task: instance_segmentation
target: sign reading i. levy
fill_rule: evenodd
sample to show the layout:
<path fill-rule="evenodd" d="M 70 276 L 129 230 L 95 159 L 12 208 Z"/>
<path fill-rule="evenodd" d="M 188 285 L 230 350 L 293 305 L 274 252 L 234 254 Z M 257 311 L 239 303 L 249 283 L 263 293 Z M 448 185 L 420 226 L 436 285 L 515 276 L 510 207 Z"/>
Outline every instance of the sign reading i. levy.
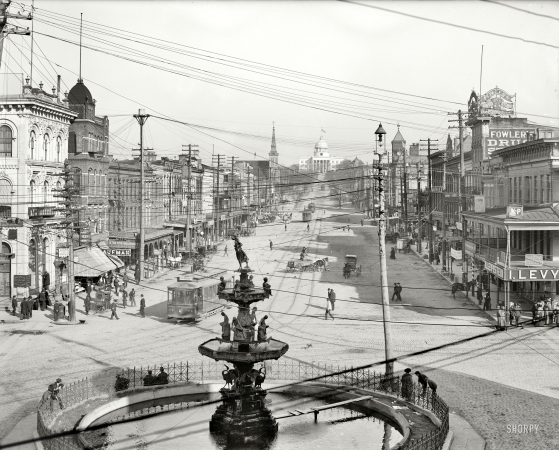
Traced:
<path fill-rule="evenodd" d="M 555 280 L 559 280 L 559 268 L 555 269 L 546 268 L 532 269 L 522 268 L 520 269 L 507 269 L 505 272 L 506 277 L 505 280 L 510 281 L 524 281 Z"/>

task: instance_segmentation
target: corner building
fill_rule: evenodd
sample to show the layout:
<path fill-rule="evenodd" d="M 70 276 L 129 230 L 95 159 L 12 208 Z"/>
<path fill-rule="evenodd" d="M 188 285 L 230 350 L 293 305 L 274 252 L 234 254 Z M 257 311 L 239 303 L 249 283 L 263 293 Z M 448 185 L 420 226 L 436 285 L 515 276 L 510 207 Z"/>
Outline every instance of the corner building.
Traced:
<path fill-rule="evenodd" d="M 56 210 L 59 206 L 56 190 L 63 188 L 63 180 L 57 176 L 62 170 L 64 161 L 68 156 L 69 126 L 76 116 L 56 95 L 43 91 L 41 83 L 39 88 L 32 88 L 27 78 L 21 94 L 4 96 L 0 100 L 0 208 L 2 223 L 2 241 L 0 257 L 0 300 L 15 294 L 19 297 L 35 293 L 42 287 L 43 275 L 48 274 L 51 290 L 57 288 L 63 280 L 56 272 L 54 263 L 58 244 L 66 241 L 58 227 L 63 217 L 61 212 Z"/>

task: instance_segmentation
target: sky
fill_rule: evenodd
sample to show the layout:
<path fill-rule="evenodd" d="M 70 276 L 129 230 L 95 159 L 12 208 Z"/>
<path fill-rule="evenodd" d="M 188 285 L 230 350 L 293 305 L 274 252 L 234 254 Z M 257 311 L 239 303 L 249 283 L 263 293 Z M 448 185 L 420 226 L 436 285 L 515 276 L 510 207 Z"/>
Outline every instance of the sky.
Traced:
<path fill-rule="evenodd" d="M 37 0 L 34 24 L 33 85 L 42 81 L 49 92 L 58 73 L 63 77 L 62 91 L 69 90 L 77 81 L 79 69 L 79 17 L 83 12 L 82 78 L 96 101 L 96 115 L 108 115 L 111 123 L 111 153 L 117 158 L 129 158 L 139 141 L 139 126 L 132 116 L 142 107 L 150 116 L 144 129 L 147 146 L 155 149 L 160 156 L 177 157 L 186 144 L 198 144 L 204 163 L 211 163 L 213 153 L 245 159 L 268 158 L 272 128 L 275 123 L 279 163 L 287 167 L 312 154 L 315 142 L 322 136 L 334 156 L 373 161 L 375 131 L 381 121 L 390 141 L 395 136 L 398 124 L 408 146 L 425 138 L 438 139 L 442 148 L 449 134 L 456 135 L 457 129 L 448 129 L 450 113 L 466 109 L 471 90 L 480 91 L 481 54 L 483 49 L 482 93 L 496 86 L 516 95 L 518 116 L 543 125 L 559 126 L 559 1 L 493 3 L 488 1 L 418 2 L 312 2 L 264 1 L 260 2 L 70 1 Z M 31 37 L 10 35 L 3 49 L 1 95 L 19 84 L 13 81 L 24 73 L 30 76 Z M 14 24 L 30 27 L 30 21 L 9 20 Z M 9 12 L 16 13 L 20 4 L 13 2 Z M 29 11 L 30 2 L 20 3 Z M 184 122 L 189 126 L 161 118 Z"/>

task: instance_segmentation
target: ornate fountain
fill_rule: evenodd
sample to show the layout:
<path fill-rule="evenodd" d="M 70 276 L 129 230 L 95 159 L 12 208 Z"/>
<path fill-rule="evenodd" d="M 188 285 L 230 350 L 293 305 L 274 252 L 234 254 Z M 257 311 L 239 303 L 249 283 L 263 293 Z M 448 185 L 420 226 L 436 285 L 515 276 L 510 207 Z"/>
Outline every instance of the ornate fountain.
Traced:
<path fill-rule="evenodd" d="M 268 360 L 278 359 L 286 353 L 289 347 L 286 343 L 267 337 L 266 314 L 258 320 L 256 316 L 258 308 L 250 306 L 271 296 L 271 289 L 265 277 L 262 288 L 256 288 L 249 274 L 251 270 L 248 266 L 248 257 L 242 249 L 242 245 L 237 236 L 233 237 L 237 260 L 239 265 L 240 278 L 233 288 L 227 289 L 223 280 L 219 292 L 220 297 L 238 305 L 238 314 L 230 323 L 227 315 L 223 312 L 222 337 L 206 341 L 197 348 L 201 354 L 215 360 L 228 362 L 234 368 L 224 365 L 225 369 L 222 373 L 225 383 L 220 391 L 223 403 L 219 405 L 210 422 L 210 431 L 224 434 L 229 442 L 248 442 L 265 440 L 274 437 L 277 431 L 277 423 L 270 411 L 265 405 L 266 390 L 261 388 L 266 376 L 264 363 Z M 254 366 L 258 363 L 262 364 L 258 370 Z"/>

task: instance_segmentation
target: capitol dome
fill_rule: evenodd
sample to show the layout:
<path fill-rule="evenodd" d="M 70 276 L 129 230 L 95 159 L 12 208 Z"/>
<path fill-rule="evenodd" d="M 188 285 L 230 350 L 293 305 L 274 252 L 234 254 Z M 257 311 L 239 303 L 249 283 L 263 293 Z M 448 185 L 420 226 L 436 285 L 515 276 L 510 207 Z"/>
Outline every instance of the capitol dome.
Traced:
<path fill-rule="evenodd" d="M 320 139 L 315 145 L 315 149 L 318 150 L 327 150 L 328 148 L 328 144 L 322 139 Z"/>

